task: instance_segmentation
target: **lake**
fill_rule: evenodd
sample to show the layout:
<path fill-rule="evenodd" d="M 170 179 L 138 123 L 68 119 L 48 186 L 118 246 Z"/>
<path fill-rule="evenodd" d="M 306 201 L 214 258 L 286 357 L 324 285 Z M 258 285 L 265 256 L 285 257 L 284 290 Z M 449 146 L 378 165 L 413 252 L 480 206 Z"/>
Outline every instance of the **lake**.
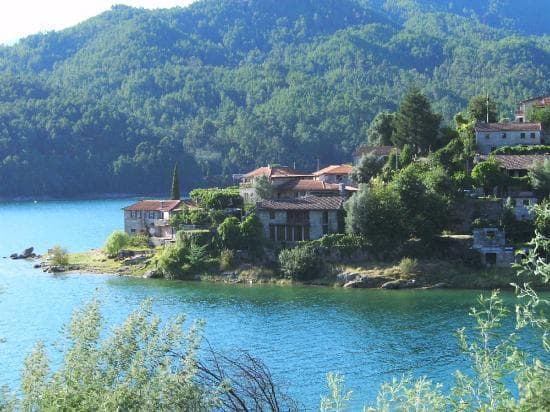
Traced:
<path fill-rule="evenodd" d="M 379 385 L 395 376 L 411 373 L 417 376 L 424 375 L 447 384 L 451 382 L 453 371 L 465 366 L 465 359 L 458 350 L 455 332 L 458 327 L 473 325 L 468 313 L 480 291 L 414 291 L 350 290 L 321 287 L 239 286 L 204 283 L 138 279 L 86 274 L 51 275 L 32 268 L 32 263 L 1 258 L 32 245 L 41 254 L 56 243 L 74 252 L 100 247 L 110 232 L 123 227 L 122 208 L 134 199 L 53 201 L 0 203 L 0 224 L 3 233 L 0 239 L 0 339 L 0 386 L 6 384 L 16 391 L 23 360 L 38 340 L 45 342 L 53 359 L 59 359 L 62 326 L 69 321 L 72 311 L 95 296 L 101 298 L 104 317 L 110 326 L 119 322 L 144 299 L 152 297 L 155 312 L 167 319 L 183 312 L 191 320 L 206 319 L 205 336 L 214 348 L 225 351 L 243 348 L 265 361 L 278 379 L 289 384 L 291 393 L 309 410 L 318 410 L 320 395 L 326 392 L 325 376 L 330 370 L 345 373 L 347 385 L 354 391 L 354 406 L 358 408 L 366 401 L 374 402 Z M 512 301 L 513 295 L 509 293 L 505 296 Z"/>

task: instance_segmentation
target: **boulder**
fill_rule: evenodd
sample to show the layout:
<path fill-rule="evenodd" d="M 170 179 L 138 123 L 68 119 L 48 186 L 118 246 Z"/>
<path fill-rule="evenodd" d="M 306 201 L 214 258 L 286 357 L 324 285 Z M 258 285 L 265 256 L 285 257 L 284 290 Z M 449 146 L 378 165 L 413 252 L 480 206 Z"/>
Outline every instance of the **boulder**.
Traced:
<path fill-rule="evenodd" d="M 344 285 L 353 281 L 359 276 L 359 274 L 354 272 L 345 272 L 338 274 L 336 277 L 337 282 Z"/>
<path fill-rule="evenodd" d="M 24 259 L 29 258 L 35 256 L 33 252 L 34 251 L 34 247 L 30 247 L 26 249 L 21 253 L 19 258 L 23 258 Z"/>
<path fill-rule="evenodd" d="M 162 276 L 160 272 L 156 270 L 152 270 L 145 272 L 143 276 L 142 277 L 146 279 L 150 279 L 161 278 Z"/>
<path fill-rule="evenodd" d="M 120 260 L 135 256 L 135 251 L 123 249 L 119 251 L 116 256 L 116 259 Z"/>
<path fill-rule="evenodd" d="M 42 264 L 38 263 L 36 264 L 35 265 L 34 263 L 33 268 L 38 269 L 42 267 Z"/>
<path fill-rule="evenodd" d="M 19 257 L 20 256 L 16 253 L 14 253 L 9 256 L 11 259 L 18 259 Z"/>
<path fill-rule="evenodd" d="M 384 276 L 380 276 L 358 275 L 354 279 L 344 284 L 343 288 L 377 288 L 387 282 L 391 281 L 392 279 Z"/>
<path fill-rule="evenodd" d="M 64 267 L 60 266 L 51 266 L 47 268 L 47 272 L 50 273 L 61 273 L 65 271 L 66 270 Z"/>
<path fill-rule="evenodd" d="M 390 281 L 385 283 L 381 285 L 381 288 L 386 289 L 401 289 L 414 288 L 416 284 L 416 280 L 414 279 L 408 280 L 402 279 L 398 279 L 396 280 Z"/>

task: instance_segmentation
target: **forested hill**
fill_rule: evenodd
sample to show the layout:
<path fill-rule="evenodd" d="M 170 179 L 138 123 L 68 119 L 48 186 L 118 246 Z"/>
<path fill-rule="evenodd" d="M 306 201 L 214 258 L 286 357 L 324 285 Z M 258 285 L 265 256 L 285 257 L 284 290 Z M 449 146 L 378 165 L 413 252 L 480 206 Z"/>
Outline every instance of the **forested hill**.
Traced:
<path fill-rule="evenodd" d="M 314 169 L 318 157 L 322 164 L 350 160 L 352 150 L 365 141 L 369 121 L 381 110 L 394 109 L 409 87 L 416 85 L 434 101 L 434 107 L 449 122 L 471 97 L 487 89 L 500 104 L 501 114 L 508 116 L 517 100 L 550 92 L 550 36 L 537 21 L 550 14 L 550 4 L 544 0 L 522 1 L 523 13 L 517 13 L 516 2 L 460 0 L 446 3 L 433 0 L 202 0 L 189 7 L 151 11 L 120 6 L 67 30 L 28 37 L 11 47 L 0 47 L 0 196 L 61 195 L 115 192 L 168 192 L 171 170 L 178 161 L 185 190 L 202 182 L 212 184 L 227 181 L 230 174 L 270 162 L 298 165 L 301 169 Z"/>

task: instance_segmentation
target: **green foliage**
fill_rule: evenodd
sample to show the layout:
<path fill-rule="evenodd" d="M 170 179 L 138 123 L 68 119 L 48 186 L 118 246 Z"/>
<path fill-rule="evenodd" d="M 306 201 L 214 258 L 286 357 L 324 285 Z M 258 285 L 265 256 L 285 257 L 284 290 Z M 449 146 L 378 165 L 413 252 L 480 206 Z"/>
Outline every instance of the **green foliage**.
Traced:
<path fill-rule="evenodd" d="M 393 123 L 395 130 L 393 137 L 394 142 L 402 148 L 407 143 L 415 152 L 424 153 L 435 148 L 440 144 L 437 141 L 441 120 L 441 116 L 433 112 L 429 100 L 417 89 L 411 89 L 403 99 L 398 112 Z"/>
<path fill-rule="evenodd" d="M 233 250 L 237 250 L 240 249 L 242 242 L 242 237 L 241 233 L 239 220 L 235 217 L 228 217 L 221 223 L 217 230 L 222 246 L 222 247 Z"/>
<path fill-rule="evenodd" d="M 104 252 L 110 257 L 113 257 L 117 255 L 119 251 L 129 245 L 130 241 L 130 236 L 126 232 L 122 231 L 115 231 L 108 236 L 103 247 Z"/>
<path fill-rule="evenodd" d="M 283 249 L 279 254 L 279 261 L 281 272 L 289 279 L 304 281 L 320 277 L 323 273 L 325 263 L 322 254 L 325 249 L 312 243 L 303 243 L 291 249 Z"/>
<path fill-rule="evenodd" d="M 150 302 L 145 303 L 107 336 L 102 338 L 102 319 L 98 302 L 94 300 L 75 313 L 68 328 L 68 341 L 60 368 L 52 370 L 44 345 L 39 343 L 26 359 L 22 375 L 22 390 L 20 405 L 22 410 L 152 410 L 167 411 L 176 408 L 182 410 L 207 411 L 214 407 L 217 397 L 218 388 L 200 386 L 194 382 L 197 375 L 197 352 L 201 324 L 197 323 L 186 333 L 182 330 L 185 317 L 180 316 L 167 323 L 161 323 L 160 318 L 152 315 Z"/>
<path fill-rule="evenodd" d="M 487 110 L 488 108 L 489 114 L 489 123 L 497 122 L 498 116 L 496 104 L 494 100 L 489 97 L 489 104 L 487 108 L 487 96 L 479 95 L 472 98 L 468 103 L 467 112 L 469 120 L 476 122 L 487 122 Z"/>
<path fill-rule="evenodd" d="M 543 130 L 550 130 L 550 108 L 548 107 L 541 108 L 535 107 L 531 107 L 527 113 L 527 118 L 531 121 L 535 122 L 539 122 L 542 124 Z"/>
<path fill-rule="evenodd" d="M 265 174 L 254 179 L 254 187 L 256 195 L 259 200 L 270 199 L 273 194 L 273 187 L 269 179 Z"/>
<path fill-rule="evenodd" d="M 384 111 L 377 114 L 372 121 L 367 131 L 368 141 L 368 146 L 385 146 L 392 145 L 393 143 L 392 139 L 394 131 L 394 126 L 395 114 L 387 111 Z"/>
<path fill-rule="evenodd" d="M 264 233 L 264 229 L 262 224 L 258 217 L 254 214 L 249 214 L 240 224 L 241 244 L 244 248 L 248 250 L 257 254 L 262 252 L 263 248 Z"/>
<path fill-rule="evenodd" d="M 550 194 L 550 159 L 546 159 L 542 162 L 538 162 L 529 170 L 528 174 L 530 181 L 531 185 L 541 196 L 546 197 Z"/>
<path fill-rule="evenodd" d="M 504 228 L 507 240 L 514 242 L 521 243 L 527 242 L 533 238 L 535 228 L 533 222 L 529 221 L 519 220 L 516 217 L 512 206 L 511 199 L 508 198 L 505 203 L 501 220 L 501 226 Z"/>
<path fill-rule="evenodd" d="M 63 248 L 58 245 L 56 245 L 51 249 L 49 262 L 53 265 L 58 266 L 67 266 L 69 263 L 69 257 L 67 249 Z"/>
<path fill-rule="evenodd" d="M 149 238 L 144 234 L 140 234 L 138 235 L 133 235 L 129 237 L 128 242 L 128 246 L 133 248 L 140 249 L 145 249 L 149 247 Z"/>
<path fill-rule="evenodd" d="M 195 189 L 190 192 L 190 197 L 199 205 L 203 208 L 209 209 L 222 210 L 230 208 L 243 208 L 243 201 L 241 196 L 240 196 L 238 188 L 231 187 L 221 189 L 219 188 Z"/>
<path fill-rule="evenodd" d="M 343 393 L 342 392 L 344 385 L 344 378 L 341 374 L 330 372 L 327 375 L 327 383 L 330 394 L 327 396 L 321 396 L 320 412 L 342 412 L 347 410 L 347 405 L 352 397 L 352 391 L 347 391 Z"/>
<path fill-rule="evenodd" d="M 506 146 L 499 148 L 492 152 L 492 154 L 534 154 L 545 154 L 550 152 L 550 146 L 546 145 L 532 145 L 528 146 Z"/>
<path fill-rule="evenodd" d="M 383 158 L 378 157 L 371 154 L 364 156 L 362 156 L 358 164 L 352 168 L 351 180 L 357 184 L 365 183 L 369 183 L 372 178 L 377 176 L 381 172 L 383 167 L 385 163 Z"/>
<path fill-rule="evenodd" d="M 387 132 L 380 139 L 366 128 L 378 112 L 396 110 L 408 87 L 419 84 L 447 123 L 485 86 L 507 114 L 522 99 L 550 89 L 549 36 L 529 37 L 508 30 L 545 31 L 548 6 L 544 1 L 505 2 L 460 0 L 447 3 L 433 0 L 392 2 L 343 0 L 261 0 L 246 1 L 222 0 L 195 3 L 189 8 L 151 10 L 117 7 L 70 29 L 31 36 L 10 47 L 0 48 L 0 196 L 67 195 L 83 192 L 158 192 L 170 179 L 174 163 L 185 164 L 185 180 L 220 186 L 229 182 L 232 175 L 275 160 L 286 165 L 295 162 L 303 169 L 315 169 L 317 157 L 324 164 L 346 162 L 354 148 L 368 140 L 371 144 L 388 143 Z"/>
<path fill-rule="evenodd" d="M 407 239 L 409 234 L 403 218 L 404 212 L 403 206 L 397 193 L 388 187 L 379 183 L 369 186 L 361 185 L 359 191 L 352 196 L 344 205 L 346 212 L 346 233 L 364 236 L 374 251 L 385 253 L 390 253 Z"/>
<path fill-rule="evenodd" d="M 170 222 L 173 227 L 177 229 L 181 228 L 185 225 L 191 225 L 209 227 L 213 224 L 212 212 L 201 208 L 199 209 L 189 209 L 188 207 L 184 207 L 182 211 L 171 216 L 170 218 Z"/>
<path fill-rule="evenodd" d="M 533 207 L 533 212 L 535 217 L 534 222 L 534 226 L 536 231 L 541 235 L 545 237 L 550 238 L 550 201 L 547 199 L 543 199 L 541 202 Z"/>
<path fill-rule="evenodd" d="M 402 169 L 403 168 L 407 166 L 414 161 L 414 154 L 412 149 L 410 145 L 406 144 L 402 147 L 402 148 L 399 153 L 399 165 Z"/>
<path fill-rule="evenodd" d="M 229 249 L 223 249 L 220 253 L 220 270 L 224 271 L 227 270 L 231 269 L 234 265 L 235 262 L 234 257 L 235 259 L 235 254 L 233 250 Z"/>
<path fill-rule="evenodd" d="M 180 194 L 180 190 L 179 177 L 177 163 L 176 163 L 173 170 L 172 177 L 171 195 L 171 199 L 175 200 L 179 200 L 181 196 Z"/>
<path fill-rule="evenodd" d="M 493 157 L 492 157 L 476 165 L 472 170 L 471 176 L 476 187 L 483 188 L 486 194 L 491 193 L 494 188 L 500 185 L 505 181 L 506 177 L 501 170 L 499 162 Z"/>
<path fill-rule="evenodd" d="M 418 260 L 414 258 L 407 257 L 403 257 L 405 258 L 402 258 L 399 264 L 399 268 L 401 273 L 405 275 L 410 275 L 415 273 L 418 269 Z"/>

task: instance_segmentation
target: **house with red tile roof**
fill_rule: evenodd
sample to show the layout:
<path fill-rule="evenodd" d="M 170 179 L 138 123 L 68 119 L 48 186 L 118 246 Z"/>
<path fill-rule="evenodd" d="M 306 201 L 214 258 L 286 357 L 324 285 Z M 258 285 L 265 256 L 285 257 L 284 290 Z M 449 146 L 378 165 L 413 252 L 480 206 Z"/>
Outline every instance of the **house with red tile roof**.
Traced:
<path fill-rule="evenodd" d="M 287 166 L 269 166 L 258 168 L 241 176 L 239 186 L 239 191 L 245 202 L 246 203 L 252 203 L 258 200 L 254 186 L 255 180 L 260 177 L 265 176 L 274 187 L 277 187 L 286 183 L 301 180 L 313 180 L 313 175 Z"/>
<path fill-rule="evenodd" d="M 337 184 L 342 183 L 348 186 L 351 182 L 350 176 L 353 170 L 353 166 L 349 164 L 341 164 L 339 165 L 331 165 L 315 172 L 313 174 L 315 180 L 324 182 L 329 183 Z"/>
<path fill-rule="evenodd" d="M 125 232 L 131 235 L 138 234 L 147 234 L 153 237 L 171 239 L 174 235 L 174 231 L 170 223 L 170 217 L 184 209 L 182 208 L 197 208 L 197 206 L 192 200 L 141 200 L 124 208 L 124 228 Z"/>
<path fill-rule="evenodd" d="M 550 96 L 539 96 L 533 98 L 527 99 L 520 102 L 518 108 L 515 112 L 515 121 L 519 123 L 529 122 L 529 112 L 531 108 L 541 108 L 550 107 Z"/>

